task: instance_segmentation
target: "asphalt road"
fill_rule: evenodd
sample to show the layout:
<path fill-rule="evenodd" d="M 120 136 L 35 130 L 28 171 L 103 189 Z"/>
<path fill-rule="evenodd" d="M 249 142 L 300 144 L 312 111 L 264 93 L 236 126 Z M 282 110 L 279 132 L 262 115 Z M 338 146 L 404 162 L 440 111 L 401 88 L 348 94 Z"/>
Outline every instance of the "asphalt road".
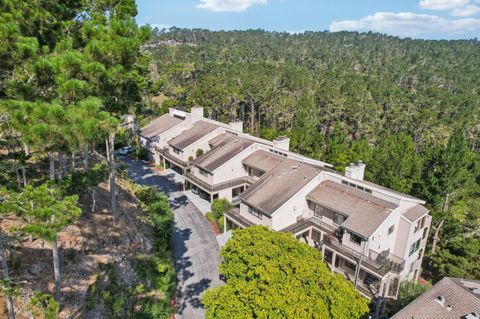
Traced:
<path fill-rule="evenodd" d="M 175 185 L 173 181 L 173 176 L 158 174 L 148 167 L 139 162 L 124 156 L 117 156 L 128 165 L 128 175 L 136 182 L 140 184 L 154 186 L 169 196 L 175 217 L 175 224 L 173 238 L 173 244 L 177 274 L 176 319 L 190 319 L 205 318 L 205 312 L 201 303 L 201 295 L 207 289 L 223 284 L 219 278 L 218 267 L 220 262 L 219 249 L 213 230 L 205 218 L 200 212 Z"/>

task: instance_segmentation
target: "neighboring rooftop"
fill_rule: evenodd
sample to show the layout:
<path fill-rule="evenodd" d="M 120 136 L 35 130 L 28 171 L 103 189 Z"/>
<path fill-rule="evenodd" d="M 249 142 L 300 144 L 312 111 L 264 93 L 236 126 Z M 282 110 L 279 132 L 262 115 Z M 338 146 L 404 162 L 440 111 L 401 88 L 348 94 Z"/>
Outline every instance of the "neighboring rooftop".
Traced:
<path fill-rule="evenodd" d="M 242 163 L 248 166 L 256 169 L 263 172 L 267 172 L 275 167 L 285 160 L 285 157 L 278 156 L 266 151 L 259 150 L 254 152 L 246 158 L 242 160 Z"/>
<path fill-rule="evenodd" d="M 285 158 L 284 161 L 265 174 L 252 186 L 239 196 L 246 203 L 260 209 L 268 214 L 272 214 L 305 186 L 322 171 L 322 169 L 305 163 Z"/>
<path fill-rule="evenodd" d="M 224 133 L 214 138 L 214 143 L 209 143 L 214 147 L 205 154 L 199 157 L 195 162 L 195 166 L 199 167 L 211 173 L 218 168 L 240 153 L 254 143 L 253 141 L 233 135 L 229 133 Z"/>
<path fill-rule="evenodd" d="M 469 319 L 480 318 L 480 280 L 468 280 L 445 277 L 426 292 L 417 298 L 393 316 L 392 319 Z"/>
<path fill-rule="evenodd" d="M 193 124 L 191 128 L 185 131 L 179 135 L 168 142 L 168 144 L 180 150 L 182 150 L 209 134 L 219 127 L 219 126 L 202 121 L 198 121 Z"/>
<path fill-rule="evenodd" d="M 140 133 L 143 137 L 151 139 L 167 131 L 183 122 L 183 119 L 176 117 L 171 116 L 168 114 L 164 114 L 154 120 L 148 125 L 140 129 Z"/>
<path fill-rule="evenodd" d="M 403 216 L 407 218 L 410 222 L 413 222 L 417 220 L 429 212 L 430 211 L 423 206 L 419 204 L 415 204 L 415 205 L 403 214 Z"/>
<path fill-rule="evenodd" d="M 397 205 L 375 197 L 367 193 L 356 190 L 344 185 L 330 181 L 325 181 L 321 183 L 307 195 L 307 199 L 334 211 L 344 214 L 348 217 L 341 226 L 367 238 L 372 235 L 375 231 L 389 215 L 391 211 L 398 207 Z"/>

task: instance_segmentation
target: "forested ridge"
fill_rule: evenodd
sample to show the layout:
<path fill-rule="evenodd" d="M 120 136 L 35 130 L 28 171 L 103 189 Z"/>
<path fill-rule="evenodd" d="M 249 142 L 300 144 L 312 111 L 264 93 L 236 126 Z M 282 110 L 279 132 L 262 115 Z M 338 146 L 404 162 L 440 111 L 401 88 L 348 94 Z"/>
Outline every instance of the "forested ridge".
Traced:
<path fill-rule="evenodd" d="M 154 30 L 147 49 L 152 55 L 150 71 L 153 99 L 141 112 L 147 116 L 161 113 L 171 106 L 186 108 L 196 105 L 205 107 L 208 116 L 221 121 L 242 119 L 247 132 L 270 139 L 280 135 L 288 135 L 291 139 L 291 150 L 332 163 L 340 171 L 352 161 L 363 160 L 367 165 L 366 179 L 424 199 L 434 218 L 431 231 L 424 276 L 437 280 L 445 275 L 480 279 L 480 76 L 480 44 L 479 40 L 435 41 L 403 39 L 376 34 L 311 32 L 295 35 L 257 30 L 222 32 L 173 28 L 169 30 Z"/>

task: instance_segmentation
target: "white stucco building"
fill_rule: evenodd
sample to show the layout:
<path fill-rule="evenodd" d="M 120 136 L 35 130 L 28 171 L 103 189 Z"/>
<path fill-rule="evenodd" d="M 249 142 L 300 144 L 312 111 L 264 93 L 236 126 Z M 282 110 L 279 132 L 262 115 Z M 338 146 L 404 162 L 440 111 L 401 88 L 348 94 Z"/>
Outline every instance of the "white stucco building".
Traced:
<path fill-rule="evenodd" d="M 189 187 L 194 188 L 206 199 L 226 198 L 236 206 L 223 215 L 228 228 L 264 225 L 274 230 L 293 233 L 298 239 L 322 251 L 325 261 L 332 271 L 341 273 L 353 282 L 359 291 L 367 297 L 383 296 L 389 298 L 397 298 L 399 283 L 404 280 L 416 280 L 419 274 L 431 220 L 422 200 L 383 187 L 364 180 L 365 165 L 361 162 L 353 163 L 345 169 L 345 174 L 333 170 L 329 164 L 289 151 L 289 139 L 285 137 L 270 141 L 254 137 L 242 132 L 242 122 L 226 124 L 203 118 L 203 108 L 193 108 L 191 113 L 171 109 L 169 113 L 160 117 L 139 132 L 140 144 L 148 149 L 153 159 L 175 169 L 184 175 Z"/>

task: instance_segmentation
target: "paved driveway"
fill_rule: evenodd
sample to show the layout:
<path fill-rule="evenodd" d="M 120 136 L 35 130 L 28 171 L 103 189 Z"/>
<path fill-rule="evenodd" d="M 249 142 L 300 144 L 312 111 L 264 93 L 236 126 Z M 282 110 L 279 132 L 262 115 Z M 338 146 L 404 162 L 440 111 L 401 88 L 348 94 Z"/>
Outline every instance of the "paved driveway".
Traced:
<path fill-rule="evenodd" d="M 176 318 L 188 319 L 205 318 L 205 313 L 201 303 L 201 295 L 208 288 L 219 286 L 223 283 L 219 280 L 218 266 L 220 262 L 219 249 L 214 232 L 205 218 L 200 212 L 174 184 L 174 176 L 170 174 L 160 175 L 141 163 L 125 157 L 120 158 L 127 164 L 129 176 L 139 184 L 154 186 L 169 196 L 175 217 L 175 223 L 173 239 L 173 243 L 177 273 Z"/>

